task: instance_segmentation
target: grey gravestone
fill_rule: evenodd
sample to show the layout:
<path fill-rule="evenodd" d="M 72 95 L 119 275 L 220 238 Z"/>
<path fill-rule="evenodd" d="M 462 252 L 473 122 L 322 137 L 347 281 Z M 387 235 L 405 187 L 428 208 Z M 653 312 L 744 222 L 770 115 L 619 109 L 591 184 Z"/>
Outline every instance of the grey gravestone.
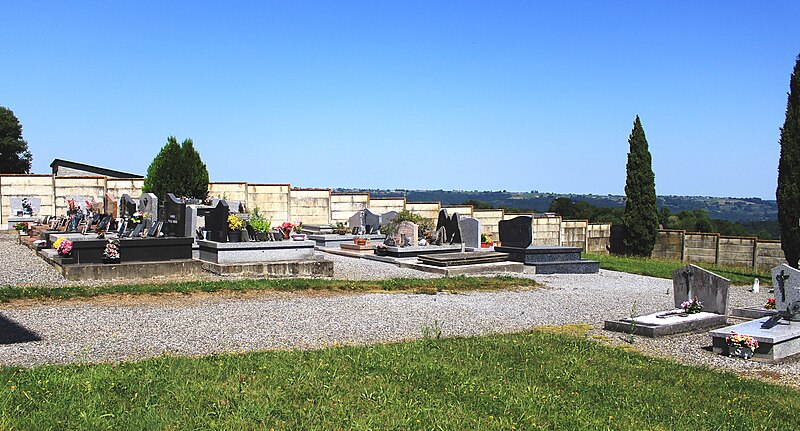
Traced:
<path fill-rule="evenodd" d="M 792 321 L 800 321 L 800 270 L 795 269 L 786 264 L 783 264 L 772 269 L 772 276 L 776 308 L 782 318 Z"/>
<path fill-rule="evenodd" d="M 381 224 L 381 215 L 373 212 L 369 209 L 365 209 L 363 215 L 363 224 L 366 234 L 373 234 L 377 232 L 380 228 Z"/>
<path fill-rule="evenodd" d="M 462 240 L 459 223 L 459 217 L 457 213 L 455 213 L 450 217 L 446 209 L 441 209 L 438 216 L 437 225 L 437 230 L 443 227 L 445 230 L 445 242 L 449 244 L 461 243 Z"/>
<path fill-rule="evenodd" d="M 348 226 L 351 230 L 358 229 L 358 231 L 354 231 L 352 232 L 362 233 L 365 225 L 364 218 L 365 218 L 364 213 L 365 210 L 359 210 L 351 216 L 348 220 Z"/>
<path fill-rule="evenodd" d="M 158 221 L 158 199 L 156 195 L 152 193 L 143 193 L 139 200 L 139 204 L 138 208 L 142 215 L 143 223 L 147 229 Z"/>
<path fill-rule="evenodd" d="M 11 216 L 33 216 L 39 214 L 41 206 L 41 198 L 31 197 L 23 197 L 21 198 L 18 197 L 14 198 L 10 198 Z"/>
<path fill-rule="evenodd" d="M 417 246 L 418 242 L 418 227 L 415 223 L 408 221 L 401 221 L 398 225 L 394 236 L 396 244 L 400 246 Z"/>
<path fill-rule="evenodd" d="M 219 201 L 216 206 L 207 211 L 205 218 L 205 226 L 208 232 L 207 240 L 219 242 L 227 242 L 228 225 L 227 220 L 230 213 L 227 203 L 224 201 Z"/>
<path fill-rule="evenodd" d="M 462 243 L 467 247 L 480 248 L 481 224 L 478 219 L 470 217 L 463 217 L 459 219 L 459 226 Z"/>
<path fill-rule="evenodd" d="M 137 225 L 136 226 L 133 231 L 132 231 L 130 236 L 133 237 L 139 237 L 144 229 L 144 224 L 141 224 L 141 223 Z"/>
<path fill-rule="evenodd" d="M 673 292 L 675 307 L 680 308 L 682 303 L 687 300 L 697 298 L 703 305 L 702 311 L 724 315 L 727 313 L 728 292 L 730 284 L 729 280 L 697 266 L 693 265 L 688 265 L 673 271 Z"/>
<path fill-rule="evenodd" d="M 119 218 L 128 218 L 134 214 L 137 210 L 137 203 L 127 194 L 123 194 L 119 202 Z"/>
<path fill-rule="evenodd" d="M 519 216 L 509 220 L 504 220 L 499 222 L 499 239 L 503 247 L 509 247 L 526 248 L 530 246 L 532 242 L 532 216 Z"/>
<path fill-rule="evenodd" d="M 164 224 L 163 229 L 165 236 L 186 236 L 186 215 L 187 211 L 186 207 L 186 203 L 179 199 L 172 193 L 168 193 L 163 208 L 163 220 Z"/>

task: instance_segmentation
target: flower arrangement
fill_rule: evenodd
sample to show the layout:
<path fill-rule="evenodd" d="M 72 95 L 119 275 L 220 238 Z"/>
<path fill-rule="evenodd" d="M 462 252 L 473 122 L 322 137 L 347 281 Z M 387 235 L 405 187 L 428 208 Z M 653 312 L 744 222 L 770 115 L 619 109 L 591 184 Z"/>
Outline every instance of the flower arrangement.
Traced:
<path fill-rule="evenodd" d="M 113 238 L 115 239 L 108 239 L 108 243 L 107 243 L 103 252 L 103 257 L 112 260 L 116 260 L 120 259 L 119 243 L 119 239 Z"/>
<path fill-rule="evenodd" d="M 14 229 L 20 231 L 25 231 L 29 230 L 29 226 L 27 222 L 19 222 L 14 225 Z"/>
<path fill-rule="evenodd" d="M 54 244 L 54 248 L 56 248 L 58 255 L 63 257 L 70 256 L 73 245 L 72 241 L 61 236 Z"/>
<path fill-rule="evenodd" d="M 754 338 L 750 336 L 738 334 L 736 332 L 732 332 L 727 338 L 726 336 L 726 342 L 729 347 L 736 348 L 749 348 L 753 350 L 757 349 L 759 345 L 758 341 Z"/>
<path fill-rule="evenodd" d="M 493 241 L 491 237 L 487 235 L 483 234 L 481 234 L 481 243 L 492 243 Z"/>
<path fill-rule="evenodd" d="M 686 314 L 693 314 L 700 313 L 703 308 L 702 302 L 695 298 L 682 302 L 681 306 Z"/>
<path fill-rule="evenodd" d="M 77 205 L 73 199 L 68 199 L 67 204 L 68 202 L 68 208 L 67 215 L 73 215 L 77 213 L 78 209 Z"/>
<path fill-rule="evenodd" d="M 230 214 L 227 219 L 228 227 L 229 230 L 233 231 L 237 231 L 241 230 L 244 226 L 244 222 L 239 217 L 234 214 Z"/>
<path fill-rule="evenodd" d="M 293 227 L 293 232 L 298 233 L 302 233 L 302 223 L 301 221 L 297 221 Z"/>
<path fill-rule="evenodd" d="M 140 224 L 142 221 L 142 213 L 137 211 L 131 215 L 130 221 L 135 224 Z"/>
<path fill-rule="evenodd" d="M 776 301 L 774 297 L 769 297 L 764 305 L 764 308 L 767 309 L 773 310 L 776 309 Z"/>

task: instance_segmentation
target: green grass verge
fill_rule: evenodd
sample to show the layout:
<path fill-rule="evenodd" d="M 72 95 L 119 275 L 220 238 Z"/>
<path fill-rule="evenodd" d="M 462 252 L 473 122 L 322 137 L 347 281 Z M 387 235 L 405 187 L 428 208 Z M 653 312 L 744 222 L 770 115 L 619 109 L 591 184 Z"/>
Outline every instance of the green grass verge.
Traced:
<path fill-rule="evenodd" d="M 800 402 L 799 390 L 739 378 L 735 375 L 686 366 L 611 347 L 560 331 L 541 331 L 529 333 L 471 338 L 447 339 L 426 338 L 415 342 L 365 347 L 340 347 L 314 351 L 279 351 L 193 358 L 161 357 L 136 363 L 59 366 L 0 370 L 0 429 L 355 429 L 442 429 L 509 430 L 513 429 L 726 430 L 795 429 Z"/>
<path fill-rule="evenodd" d="M 0 287 L 0 302 L 6 302 L 17 299 L 64 299 L 113 294 L 148 294 L 270 290 L 277 291 L 319 290 L 338 291 L 400 291 L 420 293 L 434 293 L 442 291 L 495 290 L 516 287 L 533 287 L 538 285 L 533 280 L 508 276 L 486 277 L 469 277 L 460 276 L 427 279 L 403 278 L 369 281 L 330 280 L 326 279 L 248 279 L 224 281 L 198 281 L 145 284 L 111 285 L 92 287 L 76 286 L 54 287 L 16 287 L 6 286 Z"/>
<path fill-rule="evenodd" d="M 671 279 L 674 270 L 688 264 L 677 260 L 671 260 L 601 254 L 594 254 L 584 253 L 584 258 L 599 261 L 601 268 L 605 269 L 655 277 Z M 733 285 L 752 285 L 754 279 L 758 276 L 761 284 L 771 285 L 771 275 L 742 268 L 699 264 L 695 264 L 730 280 Z"/>

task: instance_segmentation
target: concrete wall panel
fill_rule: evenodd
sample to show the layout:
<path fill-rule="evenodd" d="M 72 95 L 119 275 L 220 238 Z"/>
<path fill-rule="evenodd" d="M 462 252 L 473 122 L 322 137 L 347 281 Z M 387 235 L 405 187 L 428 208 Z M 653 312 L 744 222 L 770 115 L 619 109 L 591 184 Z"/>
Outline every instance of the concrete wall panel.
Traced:
<path fill-rule="evenodd" d="M 331 194 L 331 224 L 335 225 L 335 223 L 340 222 L 347 223 L 348 219 L 358 211 L 368 208 L 370 200 L 369 194 L 365 193 L 338 193 L 336 194 Z"/>
<path fill-rule="evenodd" d="M 300 221 L 306 224 L 329 224 L 331 215 L 330 211 L 331 199 L 331 193 L 330 189 L 290 189 L 289 198 L 290 217 L 291 221 Z"/>

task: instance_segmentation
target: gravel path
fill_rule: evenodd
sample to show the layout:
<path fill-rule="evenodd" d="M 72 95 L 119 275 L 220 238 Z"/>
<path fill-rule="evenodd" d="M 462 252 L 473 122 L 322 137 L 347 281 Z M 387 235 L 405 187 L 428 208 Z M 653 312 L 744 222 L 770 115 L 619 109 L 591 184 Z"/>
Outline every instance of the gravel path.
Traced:
<path fill-rule="evenodd" d="M 627 335 L 600 330 L 605 319 L 628 317 L 635 302 L 637 314 L 672 308 L 672 281 L 609 271 L 590 275 L 524 275 L 545 284 L 546 288 L 509 291 L 427 295 L 413 294 L 248 293 L 237 296 L 230 294 L 165 295 L 154 297 L 109 297 L 67 301 L 17 302 L 0 306 L 0 318 L 10 320 L 39 335 L 40 341 L 0 345 L 0 365 L 31 366 L 52 363 L 127 361 L 163 354 L 197 355 L 265 349 L 314 348 L 339 344 L 366 344 L 420 338 L 425 327 L 439 327 L 444 337 L 523 331 L 537 325 L 587 323 L 593 326 L 591 335 L 613 345 L 624 344 L 647 354 L 672 358 L 691 364 L 729 370 L 800 387 L 800 361 L 774 365 L 726 358 L 705 350 L 711 339 L 706 333 L 654 339 L 638 337 L 633 345 L 623 342 Z M 16 285 L 65 285 L 59 275 L 26 248 L 4 241 L 0 249 L 1 283 Z M 335 262 L 336 278 L 361 279 L 405 276 L 428 277 L 433 275 L 378 262 L 325 254 Z M 746 287 L 733 287 L 730 293 L 730 306 L 761 304 L 769 294 L 765 288 L 760 294 L 750 293 Z"/>

